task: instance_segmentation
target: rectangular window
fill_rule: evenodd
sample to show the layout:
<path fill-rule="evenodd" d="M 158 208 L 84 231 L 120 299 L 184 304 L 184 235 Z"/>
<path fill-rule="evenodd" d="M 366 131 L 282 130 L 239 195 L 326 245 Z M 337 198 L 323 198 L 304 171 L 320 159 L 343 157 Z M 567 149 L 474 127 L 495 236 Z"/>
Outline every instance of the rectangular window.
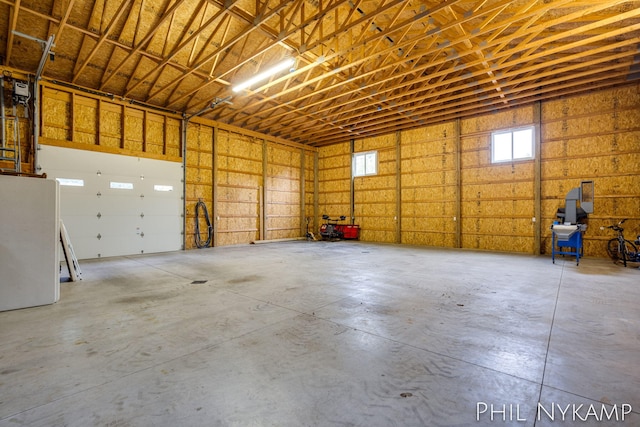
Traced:
<path fill-rule="evenodd" d="M 60 178 L 56 178 L 56 179 L 60 184 L 62 186 L 70 186 L 83 187 L 84 185 L 84 180 L 80 179 Z"/>
<path fill-rule="evenodd" d="M 515 129 L 504 131 L 500 131 L 492 133 L 492 143 L 491 147 L 492 159 L 492 163 L 506 162 L 510 161 L 531 159 L 533 158 L 534 136 L 534 127 L 528 127 L 526 128 Z"/>
<path fill-rule="evenodd" d="M 134 188 L 133 183 L 123 182 L 117 182 L 111 181 L 110 184 L 110 188 L 113 189 L 120 189 L 131 190 Z"/>
<path fill-rule="evenodd" d="M 173 191 L 173 186 L 169 185 L 160 185 L 156 184 L 155 186 L 154 184 L 154 191 L 163 192 L 168 192 Z"/>
<path fill-rule="evenodd" d="M 353 175 L 354 177 L 370 175 L 377 175 L 377 151 L 369 151 L 371 152 L 354 153 L 352 165 L 353 165 Z"/>

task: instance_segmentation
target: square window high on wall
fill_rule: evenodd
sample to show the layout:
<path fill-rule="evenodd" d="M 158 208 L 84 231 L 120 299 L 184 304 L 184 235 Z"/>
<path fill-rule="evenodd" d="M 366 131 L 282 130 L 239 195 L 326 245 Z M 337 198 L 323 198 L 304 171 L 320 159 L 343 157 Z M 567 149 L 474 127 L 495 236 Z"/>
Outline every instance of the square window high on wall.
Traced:
<path fill-rule="evenodd" d="M 353 176 L 355 177 L 371 175 L 376 175 L 378 163 L 377 158 L 377 151 L 370 151 L 368 152 L 354 153 L 352 161 L 353 172 Z"/>
<path fill-rule="evenodd" d="M 492 163 L 508 162 L 512 161 L 532 159 L 534 150 L 534 126 L 522 128 L 498 131 L 492 133 L 491 149 Z"/>

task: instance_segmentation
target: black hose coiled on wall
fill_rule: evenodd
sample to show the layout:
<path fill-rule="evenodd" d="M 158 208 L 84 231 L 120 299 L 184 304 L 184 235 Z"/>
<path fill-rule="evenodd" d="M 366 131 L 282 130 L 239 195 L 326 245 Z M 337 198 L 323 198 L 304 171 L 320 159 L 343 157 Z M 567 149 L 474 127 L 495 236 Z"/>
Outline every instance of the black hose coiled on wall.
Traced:
<path fill-rule="evenodd" d="M 201 200 L 197 202 L 195 212 L 195 243 L 198 248 L 203 248 L 209 246 L 212 240 L 213 233 L 213 229 L 207 208 L 205 203 Z M 200 230 L 199 212 L 201 208 L 204 212 L 204 215 L 207 226 L 207 240 L 204 242 L 202 242 Z"/>

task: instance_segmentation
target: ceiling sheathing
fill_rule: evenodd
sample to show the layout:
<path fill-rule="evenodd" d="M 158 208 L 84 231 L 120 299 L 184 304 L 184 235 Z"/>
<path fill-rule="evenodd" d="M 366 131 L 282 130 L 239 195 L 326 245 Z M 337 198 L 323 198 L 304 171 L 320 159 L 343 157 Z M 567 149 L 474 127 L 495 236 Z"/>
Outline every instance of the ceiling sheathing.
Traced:
<path fill-rule="evenodd" d="M 532 102 L 625 84 L 637 78 L 638 46 L 640 39 L 640 1 L 566 0 L 460 0 L 438 1 L 393 0 L 239 0 L 0 0 L 0 62 L 7 66 L 35 73 L 42 54 L 41 44 L 20 34 L 44 41 L 55 34 L 55 60 L 47 62 L 42 78 L 189 115 L 205 110 L 201 117 L 310 146 L 321 146 L 491 112 Z M 233 93 L 231 87 L 289 56 L 296 60 L 295 67 L 240 93 Z M 213 102 L 231 97 L 231 103 L 218 103 L 207 111 Z"/>

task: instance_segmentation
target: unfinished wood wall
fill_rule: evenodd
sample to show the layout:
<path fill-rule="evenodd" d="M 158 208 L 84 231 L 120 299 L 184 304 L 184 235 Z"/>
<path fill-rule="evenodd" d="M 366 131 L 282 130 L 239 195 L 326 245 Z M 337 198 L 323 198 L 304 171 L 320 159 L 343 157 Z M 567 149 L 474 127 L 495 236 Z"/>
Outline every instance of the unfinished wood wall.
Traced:
<path fill-rule="evenodd" d="M 558 208 L 564 207 L 566 194 L 583 180 L 593 180 L 595 184 L 594 213 L 590 215 L 584 246 L 585 256 L 606 256 L 606 241 L 614 235 L 599 228 L 627 217 L 626 232 L 628 239 L 640 234 L 640 96 L 638 84 L 522 107 L 354 142 L 354 151 L 378 149 L 381 163 L 380 176 L 357 178 L 350 193 L 351 159 L 348 142 L 319 149 L 319 212 L 341 215 L 348 211 L 350 198 L 354 199 L 356 223 L 360 223 L 362 240 L 512 252 L 531 253 L 551 253 L 551 227 Z M 538 159 L 491 164 L 491 132 L 496 131 L 534 125 L 540 141 Z M 399 225 L 394 236 L 393 228 L 399 211 Z M 394 166 L 399 158 L 399 168 Z"/>
<path fill-rule="evenodd" d="M 300 237 L 302 228 L 301 222 L 302 170 L 301 160 L 302 150 L 271 143 L 266 143 L 266 174 L 265 191 L 266 215 L 265 234 L 264 239 L 269 240 Z"/>
<path fill-rule="evenodd" d="M 396 133 L 383 136 L 357 140 L 353 142 L 354 153 L 372 151 L 378 151 L 378 173 L 374 176 L 355 177 L 353 184 L 354 196 L 354 223 L 361 227 L 360 239 L 368 241 L 393 243 L 397 241 L 397 229 L 399 218 L 397 202 L 397 148 Z"/>
<path fill-rule="evenodd" d="M 550 225 L 555 218 L 556 209 L 564 204 L 564 198 L 571 189 L 579 186 L 581 180 L 594 180 L 595 191 L 594 213 L 589 216 L 589 223 L 584 242 L 585 255 L 606 256 L 606 242 L 615 235 L 609 230 L 600 230 L 600 226 L 607 226 L 622 219 L 629 218 L 624 226 L 626 238 L 633 240 L 640 232 L 640 96 L 637 84 L 621 88 L 545 103 L 542 107 L 542 212 L 544 224 L 542 231 L 542 253 L 551 253 L 551 234 Z"/>
<path fill-rule="evenodd" d="M 586 256 L 606 256 L 605 243 L 613 235 L 598 228 L 627 217 L 627 237 L 640 234 L 640 97 L 637 84 L 436 125 L 314 149 L 278 143 L 241 129 L 234 131 L 203 120 L 188 124 L 186 153 L 186 248 L 194 247 L 195 203 L 202 198 L 208 206 L 215 229 L 215 245 L 247 243 L 253 240 L 303 236 L 309 217 L 311 231 L 317 233 L 322 215 L 354 217 L 362 229 L 361 240 L 531 253 L 551 251 L 551 227 L 557 208 L 564 206 L 564 196 L 584 179 L 595 181 L 595 206 L 585 237 Z M 42 86 L 41 143 L 177 161 L 181 161 L 181 117 L 47 83 Z M 494 165 L 490 164 L 490 139 L 492 131 L 529 125 L 538 126 L 540 139 L 540 159 Z M 379 152 L 379 176 L 351 179 L 351 152 L 374 150 Z M 29 140 L 29 124 L 21 124 L 21 138 Z M 26 163 L 22 170 L 33 170 L 33 163 Z"/>
<path fill-rule="evenodd" d="M 349 142 L 324 147 L 318 151 L 318 208 L 316 224 L 320 224 L 322 215 L 326 214 L 333 218 L 343 215 L 348 218 L 352 215 L 351 208 L 351 148 Z"/>
<path fill-rule="evenodd" d="M 462 247 L 469 248 L 513 252 L 523 252 L 532 253 L 534 246 L 534 202 L 534 160 L 529 160 L 491 164 L 491 131 L 534 125 L 534 107 L 530 106 L 477 117 L 461 121 L 461 211 Z"/>
<path fill-rule="evenodd" d="M 187 122 L 185 155 L 185 249 L 196 248 L 196 204 L 200 201 L 205 203 L 214 230 L 212 246 L 246 243 L 262 239 L 267 240 L 304 237 L 307 216 L 316 217 L 315 149 L 273 140 L 255 133 L 229 127 L 220 128 L 217 123 L 197 118 L 186 122 L 179 116 L 161 112 L 97 95 L 45 83 L 42 88 L 42 122 L 40 143 L 119 154 L 182 162 L 182 128 Z M 200 236 L 203 242 L 207 237 L 207 227 L 203 210 L 199 214 Z"/>
<path fill-rule="evenodd" d="M 210 216 L 213 211 L 213 149 L 214 141 L 213 128 L 202 124 L 189 122 L 187 128 L 185 171 L 185 213 L 186 217 L 185 226 L 185 249 L 191 249 L 196 247 L 196 206 L 200 200 L 204 203 Z M 201 242 L 207 240 L 207 225 L 204 210 L 199 210 L 198 215 Z"/>
<path fill-rule="evenodd" d="M 224 129 L 216 129 L 215 147 L 214 188 L 214 225 L 216 246 L 247 243 L 259 240 L 272 240 L 304 237 L 304 213 L 308 209 L 307 200 L 311 196 L 311 210 L 313 207 L 313 186 L 302 185 L 303 180 L 313 179 L 313 162 L 309 172 L 303 162 L 303 151 L 301 147 L 288 146 L 249 135 Z"/>
<path fill-rule="evenodd" d="M 41 86 L 41 143 L 54 145 L 69 146 L 76 148 L 97 150 L 105 152 L 140 156 L 172 161 L 181 161 L 181 137 L 180 133 L 182 119 L 176 114 L 162 114 L 143 107 L 135 106 L 93 94 L 76 91 L 68 88 L 46 83 Z"/>
<path fill-rule="evenodd" d="M 457 179 L 457 159 L 458 155 L 456 122 L 452 122 L 401 132 L 401 170 L 400 174 L 401 188 L 401 241 L 408 244 L 456 247 L 456 223 L 457 219 L 456 206 L 458 184 Z"/>
<path fill-rule="evenodd" d="M 263 175 L 263 141 L 256 138 L 225 130 L 219 130 L 216 139 L 216 218 L 214 219 L 216 232 L 216 245 L 222 246 L 231 244 L 246 243 L 260 239 Z"/>
<path fill-rule="evenodd" d="M 303 216 L 301 226 L 304 227 L 304 236 L 306 236 L 307 231 L 311 232 L 317 237 L 320 225 L 316 216 L 318 208 L 317 197 L 317 159 L 317 152 L 307 150 L 303 150 L 303 155 L 302 160 L 304 163 L 303 168 L 304 180 L 303 189 Z"/>

